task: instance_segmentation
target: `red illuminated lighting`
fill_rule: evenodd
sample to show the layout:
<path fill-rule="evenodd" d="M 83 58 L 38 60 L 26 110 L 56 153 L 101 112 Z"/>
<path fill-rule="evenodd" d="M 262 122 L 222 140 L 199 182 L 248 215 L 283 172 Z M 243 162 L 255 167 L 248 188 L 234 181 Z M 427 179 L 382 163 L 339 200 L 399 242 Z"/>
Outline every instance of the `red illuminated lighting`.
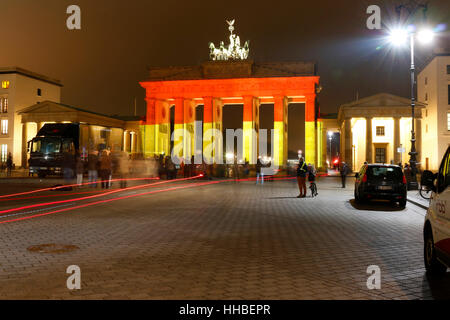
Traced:
<path fill-rule="evenodd" d="M 151 184 L 147 184 L 120 189 L 114 190 L 112 191 L 90 196 L 78 198 L 63 200 L 51 202 L 35 204 L 21 207 L 4 210 L 0 211 L 0 214 L 2 214 L 21 210 L 49 205 L 64 203 L 95 198 L 124 191 L 138 189 L 161 184 L 168 183 L 176 181 L 182 181 L 194 179 L 198 178 L 200 176 L 194 176 L 194 177 L 178 179 L 171 180 L 153 183 Z"/>
<path fill-rule="evenodd" d="M 35 193 L 52 190 L 52 191 L 57 190 L 63 188 L 80 186 L 85 185 L 95 184 L 98 183 L 112 181 L 110 182 L 121 181 L 129 181 L 150 180 L 159 180 L 159 176 L 155 178 L 136 178 L 116 179 L 106 180 L 104 181 L 90 182 L 79 184 L 62 185 L 57 187 L 52 187 L 40 189 L 38 189 L 30 191 L 12 194 L 2 195 L 1 194 L 0 198 L 12 197 L 22 195 L 30 194 Z"/>
<path fill-rule="evenodd" d="M 196 187 L 213 184 L 219 183 L 222 181 L 212 181 L 210 182 L 206 182 L 193 185 L 179 186 L 166 189 L 158 190 L 151 191 L 138 194 L 124 196 L 111 199 L 107 199 L 89 203 L 73 207 L 58 210 L 25 217 L 2 221 L 0 223 L 1 224 L 19 221 L 31 219 L 56 213 L 72 210 L 89 206 L 102 203 L 105 203 L 118 200 L 135 197 L 145 195 L 170 191 L 188 188 L 191 187 Z M 181 180 L 186 180 L 184 179 L 178 179 Z M 120 190 L 125 190 L 124 188 Z M 189 179 L 191 178 L 186 178 Z"/>

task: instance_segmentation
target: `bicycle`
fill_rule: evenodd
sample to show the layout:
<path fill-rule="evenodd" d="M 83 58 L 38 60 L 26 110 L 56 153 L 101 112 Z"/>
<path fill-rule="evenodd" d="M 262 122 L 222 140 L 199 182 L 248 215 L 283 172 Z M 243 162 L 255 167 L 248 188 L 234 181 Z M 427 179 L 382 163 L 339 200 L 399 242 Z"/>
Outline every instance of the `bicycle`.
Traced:
<path fill-rule="evenodd" d="M 424 199 L 429 200 L 431 198 L 432 190 L 427 187 L 426 186 L 421 184 L 419 189 L 419 193 Z"/>
<path fill-rule="evenodd" d="M 309 187 L 311 191 L 311 196 L 314 197 L 318 195 L 317 188 L 317 187 L 314 181 L 310 181 L 310 185 Z"/>

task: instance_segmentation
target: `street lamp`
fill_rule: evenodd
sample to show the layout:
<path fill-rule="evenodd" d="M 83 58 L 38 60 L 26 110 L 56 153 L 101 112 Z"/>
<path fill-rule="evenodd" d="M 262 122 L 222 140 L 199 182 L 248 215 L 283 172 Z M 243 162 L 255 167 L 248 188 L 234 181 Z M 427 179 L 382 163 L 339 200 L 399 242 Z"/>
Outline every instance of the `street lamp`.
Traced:
<path fill-rule="evenodd" d="M 407 29 L 400 28 L 391 30 L 389 37 L 391 43 L 397 46 L 400 46 L 406 43 L 409 36 L 411 64 L 410 68 L 411 78 L 411 111 L 412 115 L 411 146 L 411 151 L 409 152 L 410 158 L 411 176 L 410 189 L 414 190 L 418 190 L 417 175 L 417 153 L 415 145 L 416 140 L 415 135 L 415 76 L 414 53 L 414 41 L 416 37 L 415 29 L 412 26 Z M 434 35 L 431 29 L 426 28 L 421 30 L 417 34 L 417 38 L 421 43 L 426 44 L 430 43 L 432 40 Z"/>

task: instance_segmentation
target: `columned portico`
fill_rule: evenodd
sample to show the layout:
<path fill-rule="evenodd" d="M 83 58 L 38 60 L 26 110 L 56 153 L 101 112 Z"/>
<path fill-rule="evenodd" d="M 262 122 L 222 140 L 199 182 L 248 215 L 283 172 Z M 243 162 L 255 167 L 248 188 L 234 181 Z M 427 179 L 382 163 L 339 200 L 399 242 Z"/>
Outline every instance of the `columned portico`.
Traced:
<path fill-rule="evenodd" d="M 352 169 L 357 171 L 361 167 L 364 161 L 371 163 L 390 163 L 397 164 L 403 161 L 409 161 L 407 155 L 410 150 L 410 144 L 411 112 L 409 99 L 385 93 L 381 93 L 373 96 L 368 97 L 340 106 L 338 117 L 338 121 L 341 125 L 343 135 L 341 135 L 341 160 L 353 165 Z M 416 124 L 416 132 L 421 132 L 420 121 L 421 123 L 423 103 L 417 102 L 415 126 Z M 416 148 L 419 153 L 421 150 L 421 137 L 418 133 L 416 137 Z M 360 126 L 361 121 L 365 121 L 365 127 Z M 365 139 L 360 138 L 365 135 Z M 361 152 L 365 149 L 365 153 Z"/>

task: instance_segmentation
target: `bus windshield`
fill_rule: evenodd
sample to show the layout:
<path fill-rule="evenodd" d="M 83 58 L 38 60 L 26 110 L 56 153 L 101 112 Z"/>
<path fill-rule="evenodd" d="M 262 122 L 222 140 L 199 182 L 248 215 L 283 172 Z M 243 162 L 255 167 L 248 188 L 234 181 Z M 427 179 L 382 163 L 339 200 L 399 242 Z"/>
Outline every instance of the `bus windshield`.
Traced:
<path fill-rule="evenodd" d="M 57 138 L 51 138 L 47 137 L 45 138 L 37 138 L 33 139 L 32 147 L 32 151 L 30 152 L 35 152 L 47 154 L 52 153 L 59 153 L 60 151 L 61 144 L 61 140 Z"/>

